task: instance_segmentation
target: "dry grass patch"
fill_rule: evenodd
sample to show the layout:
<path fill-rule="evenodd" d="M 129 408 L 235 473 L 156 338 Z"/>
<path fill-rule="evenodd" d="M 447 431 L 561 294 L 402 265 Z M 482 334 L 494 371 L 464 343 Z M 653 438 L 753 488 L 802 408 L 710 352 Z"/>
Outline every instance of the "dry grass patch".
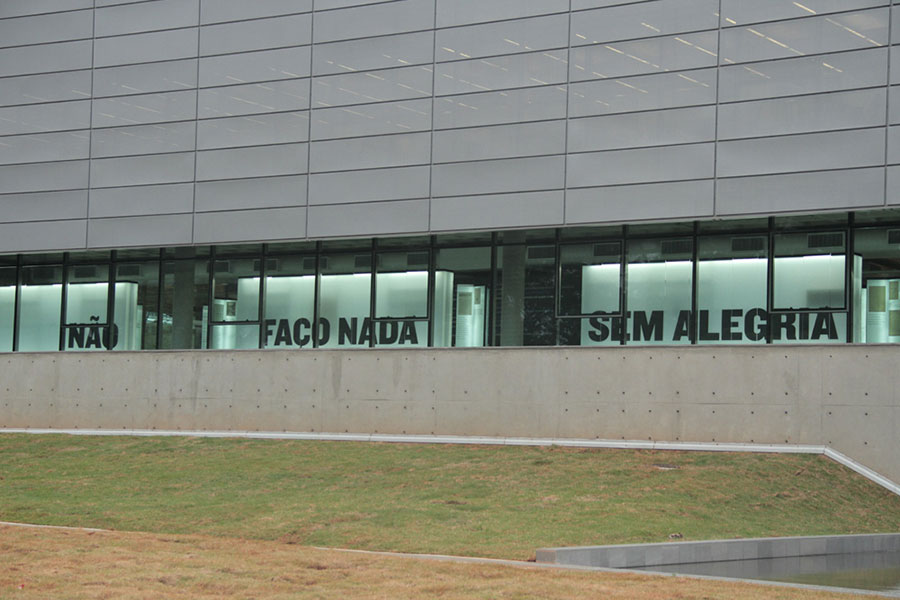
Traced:
<path fill-rule="evenodd" d="M 848 600 L 855 596 L 737 583 L 627 574 L 589 573 L 522 567 L 462 564 L 328 551 L 275 542 L 214 537 L 25 528 L 0 526 L 0 598 L 28 600 L 49 598 L 84 599 L 210 599 L 214 598 L 297 599 L 312 598 L 324 600 L 441 598 L 449 600 L 501 598 L 547 600 L 581 598 L 644 600 L 814 600 Z"/>

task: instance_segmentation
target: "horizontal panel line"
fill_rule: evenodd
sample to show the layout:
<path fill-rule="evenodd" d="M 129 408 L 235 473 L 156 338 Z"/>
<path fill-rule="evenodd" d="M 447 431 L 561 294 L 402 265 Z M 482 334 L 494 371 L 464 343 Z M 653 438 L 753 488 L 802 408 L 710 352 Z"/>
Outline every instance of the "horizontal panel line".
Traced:
<path fill-rule="evenodd" d="M 79 12 L 94 10 L 89 6 L 81 9 L 72 9 L 56 10 L 23 14 L 4 17 L 0 17 L 0 22 L 30 17 L 41 16 Z"/>

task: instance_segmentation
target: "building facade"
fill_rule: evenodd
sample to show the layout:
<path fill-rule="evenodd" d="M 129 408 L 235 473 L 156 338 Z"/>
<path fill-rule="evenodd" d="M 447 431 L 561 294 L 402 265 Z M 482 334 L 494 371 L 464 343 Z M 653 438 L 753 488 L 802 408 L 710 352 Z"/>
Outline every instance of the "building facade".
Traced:
<path fill-rule="evenodd" d="M 899 58 L 891 43 L 896 10 L 885 0 L 539 0 L 142 0 L 6 0 L 0 4 L 0 351 L 284 348 L 378 346 L 565 346 L 900 342 L 900 154 Z"/>

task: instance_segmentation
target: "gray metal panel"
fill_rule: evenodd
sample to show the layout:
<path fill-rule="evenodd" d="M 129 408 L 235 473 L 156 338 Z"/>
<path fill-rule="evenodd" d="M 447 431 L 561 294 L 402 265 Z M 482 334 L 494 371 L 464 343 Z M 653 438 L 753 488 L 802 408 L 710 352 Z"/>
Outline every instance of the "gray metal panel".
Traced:
<path fill-rule="evenodd" d="M 90 100 L 77 101 L 59 102 L 8 107 L 0 109 L 0 135 L 10 135 L 61 130 L 87 129 L 90 125 Z"/>
<path fill-rule="evenodd" d="M 900 205 L 900 167 L 894 166 L 887 167 L 887 204 L 892 205 Z"/>
<path fill-rule="evenodd" d="M 360 171 L 311 174 L 309 200 L 309 204 L 336 204 L 403 199 L 426 198 L 429 192 L 430 170 L 429 166 L 417 166 L 380 169 L 373 169 Z"/>
<path fill-rule="evenodd" d="M 308 144 L 302 143 L 220 150 L 201 151 L 197 153 L 197 168 L 196 177 L 198 181 L 207 180 L 301 174 L 306 173 Z"/>
<path fill-rule="evenodd" d="M 15 220 L 82 217 L 84 190 L 88 185 L 87 128 L 91 125 L 91 218 L 202 212 L 201 227 L 230 227 L 246 217 L 261 236 L 262 218 L 278 218 L 274 207 L 304 208 L 308 184 L 312 236 L 371 235 L 471 228 L 553 226 L 562 222 L 562 188 L 568 184 L 565 211 L 568 223 L 692 218 L 710 216 L 715 162 L 719 170 L 717 216 L 883 205 L 886 149 L 889 164 L 900 164 L 900 127 L 886 132 L 885 122 L 900 123 L 900 101 L 886 108 L 888 65 L 886 0 L 811 0 L 806 9 L 787 0 L 725 1 L 721 53 L 715 0 L 573 0 L 553 0 L 319 0 L 312 15 L 312 0 L 221 0 L 97 1 L 94 81 L 91 41 L 61 41 L 91 35 L 92 3 L 7 0 L 0 8 L 0 220 Z M 891 199 L 900 187 L 893 167 L 886 183 Z M 220 235 L 208 228 L 205 239 L 235 238 L 237 231 Z M 12 213 L 22 198 L 34 201 L 26 210 Z M 428 196 L 437 197 L 428 223 Z M 198 59 L 198 44 L 214 55 Z M 890 69 L 900 82 L 900 59 Z M 318 45 L 309 47 L 314 22 Z"/>
<path fill-rule="evenodd" d="M 86 235 L 87 219 L 69 220 L 35 222 L 8 224 L 0 224 L 0 252 L 25 252 L 49 250 L 59 250 L 84 248 Z"/>
<path fill-rule="evenodd" d="M 888 9 L 882 8 L 845 14 L 818 16 L 784 22 L 757 24 L 750 27 L 737 27 L 724 29 L 721 33 L 721 57 L 729 64 L 817 54 L 827 52 L 868 48 L 888 45 Z"/>
<path fill-rule="evenodd" d="M 312 17 L 308 14 L 292 15 L 216 25 L 202 26 L 200 33 L 200 52 L 202 56 L 293 46 L 305 45 L 310 43 Z"/>
<path fill-rule="evenodd" d="M 138 32 L 196 26 L 199 19 L 199 0 L 158 0 L 154 2 L 100 8 L 96 9 L 95 26 L 95 35 L 99 37 L 134 33 Z"/>
<path fill-rule="evenodd" d="M 309 105 L 309 79 L 289 79 L 267 83 L 248 84 L 225 87 L 200 89 L 197 108 L 199 118 L 209 118 L 307 109 Z"/>
<path fill-rule="evenodd" d="M 197 84 L 197 58 L 173 61 L 97 69 L 94 73 L 94 97 L 127 95 L 193 89 Z"/>
<path fill-rule="evenodd" d="M 525 52 L 536 50 L 566 48 L 569 29 L 569 17 L 565 14 L 555 15 L 448 29 L 438 31 L 435 44 L 437 62 Z"/>
<path fill-rule="evenodd" d="M 659 0 L 654 2 L 634 3 L 575 13 L 572 18 L 571 37 L 571 45 L 601 44 L 615 41 L 669 35 L 679 33 L 718 28 L 719 22 L 719 0 Z"/>
<path fill-rule="evenodd" d="M 313 114 L 312 135 L 313 140 L 341 138 L 396 133 L 403 133 L 431 130 L 432 99 L 424 99 L 331 108 L 315 110 Z"/>
<path fill-rule="evenodd" d="M 34 46 L 0 49 L 0 77 L 82 69 L 91 68 L 91 61 L 92 41 L 86 41 L 66 42 Z"/>
<path fill-rule="evenodd" d="M 117 158 L 95 159 L 91 161 L 91 187 L 95 188 L 182 182 L 192 181 L 194 177 L 194 153 L 190 152 Z"/>
<path fill-rule="evenodd" d="M 198 29 L 192 28 L 166 31 L 128 35 L 126 36 L 96 39 L 94 46 L 94 64 L 98 67 L 157 61 L 172 60 L 197 57 Z"/>
<path fill-rule="evenodd" d="M 717 160 L 717 173 L 720 177 L 798 171 L 834 169 L 871 166 L 884 164 L 885 142 L 885 128 L 793 135 L 770 138 L 720 142 Z"/>
<path fill-rule="evenodd" d="M 205 87 L 262 81 L 269 81 L 305 77 L 309 76 L 310 46 L 279 49 L 200 58 L 199 75 L 200 87 Z"/>
<path fill-rule="evenodd" d="M 391 69 L 358 74 L 352 73 L 317 77 L 313 79 L 312 96 L 312 107 L 326 107 L 426 97 L 430 97 L 433 79 L 430 67 L 419 66 Z"/>
<path fill-rule="evenodd" d="M 0 166 L 0 194 L 7 193 L 81 189 L 87 187 L 88 179 L 89 161 L 84 160 L 61 162 Z"/>
<path fill-rule="evenodd" d="M 222 181 L 202 182 L 197 184 L 195 210 L 199 212 L 234 210 L 259 208 L 304 206 L 306 202 L 306 175 L 299 176 L 275 177 Z"/>
<path fill-rule="evenodd" d="M 721 102 L 725 102 L 834 91 L 882 85 L 887 83 L 888 52 L 886 48 L 872 48 L 863 50 L 809 57 L 800 57 L 755 64 L 749 67 L 742 65 L 725 65 L 720 70 L 719 90 Z"/>
<path fill-rule="evenodd" d="M 714 173 L 714 143 L 680 146 L 611 151 L 569 155 L 568 163 L 567 186 L 578 187 L 656 182 L 660 181 L 711 178 Z"/>
<path fill-rule="evenodd" d="M 439 96 L 445 95 L 512 88 L 564 83 L 566 79 L 566 51 L 562 50 L 549 51 L 493 57 L 489 60 L 477 59 L 440 63 L 435 66 L 435 94 Z"/>
<path fill-rule="evenodd" d="M 577 81 L 691 69 L 715 66 L 717 61 L 717 47 L 718 39 L 716 31 L 704 32 L 652 38 L 572 48 L 570 55 L 570 76 L 572 81 Z"/>
<path fill-rule="evenodd" d="M 196 124 L 193 120 L 174 123 L 128 126 L 94 130 L 91 137 L 91 157 L 96 158 L 133 155 L 193 151 L 195 144 Z"/>
<path fill-rule="evenodd" d="M 309 132 L 308 111 L 293 112 L 202 120 L 198 123 L 197 140 L 198 149 L 207 149 L 298 142 L 306 142 Z"/>
<path fill-rule="evenodd" d="M 871 127 L 885 125 L 887 94 L 884 88 L 851 91 L 755 101 L 723 105 L 719 107 L 719 139 L 727 139 L 842 129 Z"/>
<path fill-rule="evenodd" d="M 569 152 L 577 152 L 623 148 L 714 141 L 716 133 L 716 106 L 706 106 L 635 113 L 589 117 L 571 121 L 569 130 L 568 147 Z"/>
<path fill-rule="evenodd" d="M 99 219 L 91 219 L 88 235 L 88 248 L 109 248 L 149 245 L 174 245 L 191 243 L 192 216 L 189 214 L 137 216 Z"/>
<path fill-rule="evenodd" d="M 717 215 L 762 214 L 790 211 L 807 211 L 821 209 L 833 209 L 883 205 L 885 200 L 885 168 L 872 168 L 867 169 L 795 174 L 719 179 L 717 183 L 716 210 Z"/>
<path fill-rule="evenodd" d="M 266 240 L 295 239 L 305 237 L 306 208 L 273 208 L 270 209 L 201 213 L 194 217 L 194 243 L 211 243 Z"/>
<path fill-rule="evenodd" d="M 457 95 L 436 99 L 434 107 L 434 125 L 438 129 L 533 121 L 566 118 L 566 88 L 562 86 L 543 86 L 540 87 L 461 95 Z"/>
<path fill-rule="evenodd" d="M 563 224 L 563 191 L 552 191 L 480 196 L 450 197 L 433 200 L 431 215 L 431 227 L 433 231 L 557 225 Z"/>
<path fill-rule="evenodd" d="M 433 167 L 432 193 L 434 197 L 537 190 L 560 189 L 564 186 L 564 157 L 560 156 L 533 158 L 520 158 L 478 162 L 456 163 L 437 165 Z"/>
<path fill-rule="evenodd" d="M 511 157 L 559 154 L 565 153 L 566 121 L 559 121 L 546 121 L 464 129 L 439 131 L 434 133 L 433 158 L 434 163 L 466 161 Z"/>
<path fill-rule="evenodd" d="M 26 75 L 4 79 L 3 84 L 0 88 L 0 106 L 82 99 L 90 96 L 91 86 L 91 70 L 86 70 L 38 75 Z"/>
<path fill-rule="evenodd" d="M 104 127 L 145 123 L 153 123 L 194 119 L 196 115 L 197 92 L 193 90 L 181 91 L 101 99 L 94 100 L 92 107 L 92 127 Z"/>
<path fill-rule="evenodd" d="M 81 10 L 71 12 L 47 14 L 34 16 L 0 20 L 0 47 L 5 47 L 83 39 L 89 39 L 92 34 L 92 10 Z"/>
<path fill-rule="evenodd" d="M 587 81 L 571 84 L 569 117 L 576 117 L 699 105 L 715 103 L 717 85 L 716 68 L 676 73 L 664 73 L 636 76 L 620 79 Z"/>
<path fill-rule="evenodd" d="M 203 24 L 219 22 L 234 21 L 251 18 L 268 17 L 285 14 L 308 12 L 312 10 L 312 0 L 273 0 L 249 2 L 245 0 L 204 0 L 201 5 L 200 19 Z"/>
<path fill-rule="evenodd" d="M 431 64 L 434 51 L 434 33 L 429 31 L 373 38 L 317 44 L 314 53 L 313 71 L 315 75 L 333 74 L 421 64 Z"/>
<path fill-rule="evenodd" d="M 309 227 L 310 237 L 332 237 L 366 235 L 415 233 L 428 231 L 428 200 L 423 200 L 400 201 L 337 205 L 311 206 L 309 210 Z"/>
<path fill-rule="evenodd" d="M 74 191 L 40 192 L 25 194 L 0 195 L 0 217 L 5 222 L 14 222 L 69 219 L 83 219 L 87 214 L 87 190 L 72 190 Z"/>
<path fill-rule="evenodd" d="M 400 166 L 404 165 L 425 164 L 429 162 L 431 133 L 410 133 L 393 135 L 313 142 L 310 161 L 310 172 L 320 172 Z"/>
<path fill-rule="evenodd" d="M 435 11 L 435 0 L 398 0 L 371 6 L 364 6 L 348 10 L 339 10 L 318 12 L 315 17 L 314 34 L 316 43 L 429 29 L 433 27 Z"/>
<path fill-rule="evenodd" d="M 756 0 L 749 2 L 742 0 L 722 0 L 723 26 L 743 25 L 760 22 L 810 16 L 812 10 L 816 14 L 824 14 L 856 9 L 876 7 L 889 4 L 888 0 L 817 0 L 805 3 L 780 0 Z"/>
<path fill-rule="evenodd" d="M 189 183 L 154 185 L 100 189 L 90 190 L 90 211 L 89 216 L 93 218 L 182 213 L 192 213 L 194 200 L 194 183 Z"/>
<path fill-rule="evenodd" d="M 709 180 L 703 181 L 673 182 L 568 190 L 566 194 L 566 224 L 676 218 L 699 218 L 713 215 L 714 182 Z"/>
<path fill-rule="evenodd" d="M 8 164 L 55 161 L 88 158 L 89 142 L 89 131 L 72 131 L 74 132 L 48 133 L 0 137 L 0 164 Z"/>
<path fill-rule="evenodd" d="M 491 21 L 559 12 L 566 12 L 569 8 L 569 0 L 437 0 L 437 27 L 444 27 L 474 23 Z"/>
<path fill-rule="evenodd" d="M 888 129 L 888 151 L 887 160 L 888 164 L 896 164 L 900 163 L 900 127 L 895 126 Z"/>
<path fill-rule="evenodd" d="M 59 11 L 73 10 L 87 8 L 92 8 L 93 4 L 92 0 L 4 0 L 0 5 L 0 18 L 3 18 Z"/>

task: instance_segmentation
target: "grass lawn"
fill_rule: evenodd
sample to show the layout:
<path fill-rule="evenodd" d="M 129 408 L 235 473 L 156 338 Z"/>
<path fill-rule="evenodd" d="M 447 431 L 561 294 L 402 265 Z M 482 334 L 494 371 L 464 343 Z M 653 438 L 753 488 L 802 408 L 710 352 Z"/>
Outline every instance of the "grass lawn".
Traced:
<path fill-rule="evenodd" d="M 1 434 L 0 439 L 0 520 L 170 534 L 195 534 L 300 545 L 525 559 L 532 557 L 537 547 L 667 541 L 672 533 L 682 534 L 683 540 L 900 531 L 900 498 L 821 456 L 563 449 L 559 448 L 421 445 L 188 438 L 92 437 L 57 435 Z"/>
<path fill-rule="evenodd" d="M 614 573 L 592 573 L 516 567 L 448 563 L 317 550 L 275 542 L 202 536 L 182 536 L 124 532 L 92 533 L 81 531 L 39 530 L 0 526 L 0 599 L 43 600 L 47 598 L 135 600 L 149 598 L 165 600 L 228 598 L 346 600 L 390 599 L 395 600 L 440 598 L 444 600 L 503 599 L 565 600 L 579 598 L 615 600 L 851 600 L 857 596 L 738 583 Z"/>

